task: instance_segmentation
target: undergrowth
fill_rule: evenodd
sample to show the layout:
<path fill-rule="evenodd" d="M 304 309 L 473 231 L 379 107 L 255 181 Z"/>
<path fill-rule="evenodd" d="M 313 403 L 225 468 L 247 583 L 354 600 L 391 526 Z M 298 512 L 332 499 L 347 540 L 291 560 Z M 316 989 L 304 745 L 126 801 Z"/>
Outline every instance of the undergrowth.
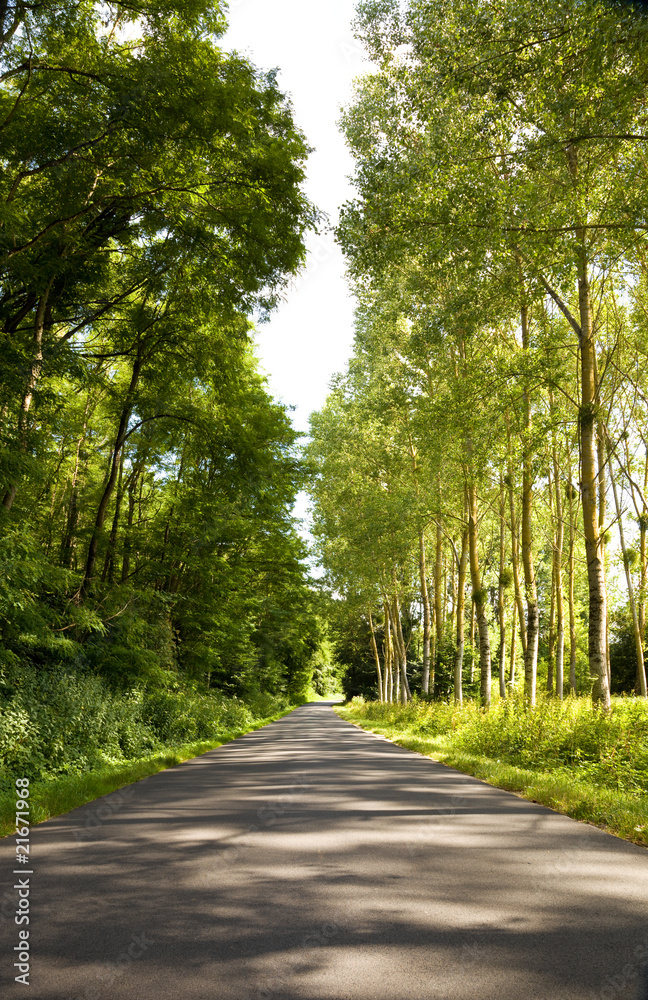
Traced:
<path fill-rule="evenodd" d="M 291 707 L 287 705 L 269 717 L 257 718 L 240 729 L 221 732 L 219 740 L 215 738 L 170 746 L 136 759 L 106 762 L 94 769 L 70 772 L 38 781 L 30 785 L 30 824 L 34 825 L 62 814 L 80 806 L 215 748 L 247 732 L 261 727 L 283 715 Z M 15 833 L 15 789 L 0 792 L 0 838 Z"/>
<path fill-rule="evenodd" d="M 348 720 L 386 736 L 403 745 L 582 820 L 589 821 L 623 837 L 648 846 L 648 702 L 632 698 L 616 698 L 608 715 L 593 707 L 588 698 L 565 698 L 564 702 L 545 698 L 531 711 L 520 698 L 499 702 L 486 714 L 473 702 L 462 706 L 414 700 L 408 706 L 383 704 L 356 699 L 337 711 Z"/>
<path fill-rule="evenodd" d="M 248 731 L 258 719 L 270 717 L 288 707 L 288 700 L 261 694 L 246 701 L 216 693 L 202 693 L 190 690 L 148 690 L 114 691 L 99 677 L 80 674 L 26 671 L 18 683 L 0 693 L 0 792 L 9 788 L 16 777 L 28 777 L 32 782 L 87 772 L 145 757 L 168 748 L 203 741 L 217 741 L 227 733 Z"/>

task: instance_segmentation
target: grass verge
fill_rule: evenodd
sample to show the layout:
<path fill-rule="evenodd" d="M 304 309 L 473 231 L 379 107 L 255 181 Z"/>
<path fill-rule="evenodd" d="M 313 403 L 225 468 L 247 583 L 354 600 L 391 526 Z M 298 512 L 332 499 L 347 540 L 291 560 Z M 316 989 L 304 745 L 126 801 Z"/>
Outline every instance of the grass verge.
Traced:
<path fill-rule="evenodd" d="M 219 734 L 219 739 L 207 740 L 167 747 L 141 758 L 107 764 L 100 769 L 33 782 L 30 786 L 30 826 L 41 823 L 154 774 L 177 765 L 275 721 L 294 709 L 293 705 L 270 717 L 260 720 L 242 730 Z M 15 791 L 0 793 L 0 839 L 15 833 Z"/>
<path fill-rule="evenodd" d="M 367 718 L 364 709 L 369 706 L 347 704 L 334 709 L 340 717 L 367 731 L 384 736 L 400 746 L 426 756 L 486 782 L 581 821 L 594 825 L 616 836 L 648 848 L 648 795 L 638 791 L 621 791 L 580 779 L 576 769 L 558 769 L 547 771 L 524 768 L 492 758 L 473 754 L 452 746 L 452 734 L 426 736 L 415 732 L 407 723 Z"/>

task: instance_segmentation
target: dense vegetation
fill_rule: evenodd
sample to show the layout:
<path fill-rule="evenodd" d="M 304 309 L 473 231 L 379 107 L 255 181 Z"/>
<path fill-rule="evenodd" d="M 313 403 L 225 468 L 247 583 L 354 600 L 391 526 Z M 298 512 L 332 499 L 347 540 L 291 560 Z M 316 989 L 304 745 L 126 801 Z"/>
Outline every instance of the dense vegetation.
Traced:
<path fill-rule="evenodd" d="M 288 413 L 268 396 L 250 344 L 251 317 L 264 318 L 304 259 L 304 235 L 318 217 L 301 190 L 308 147 L 274 78 L 216 44 L 225 27 L 220 6 L 210 1 L 53 2 L 0 7 L 0 338 L 0 764 L 33 778 L 87 769 L 107 760 L 132 759 L 165 745 L 220 737 L 305 696 L 316 666 L 322 684 L 327 673 L 317 595 L 306 579 L 304 547 L 292 518 L 294 500 L 305 479 Z"/>
<path fill-rule="evenodd" d="M 648 21 L 629 5 L 576 0 L 538 4 L 529 0 L 464 0 L 451 4 L 428 0 L 364 0 L 358 7 L 357 33 L 375 69 L 361 79 L 342 123 L 356 162 L 354 200 L 344 207 L 338 231 L 358 301 L 355 349 L 347 371 L 337 378 L 325 407 L 311 419 L 315 534 L 336 603 L 335 625 L 339 655 L 349 666 L 346 693 L 406 702 L 412 692 L 460 701 L 468 694 L 489 707 L 493 672 L 502 700 L 522 687 L 527 704 L 535 705 L 539 685 L 552 694 L 585 693 L 607 710 L 616 691 L 646 696 L 646 598 L 648 586 L 648 356 L 645 143 L 648 118 Z"/>
<path fill-rule="evenodd" d="M 645 703 L 611 699 L 621 691 L 646 697 L 646 608 L 648 593 L 648 268 L 645 247 L 648 21 L 604 0 L 535 2 L 362 0 L 356 28 L 375 69 L 361 80 L 343 126 L 356 162 L 356 198 L 343 208 L 338 232 L 358 302 L 354 355 L 313 424 L 305 463 L 286 409 L 268 395 L 251 346 L 253 323 L 265 319 L 304 260 L 304 236 L 319 218 L 301 190 L 308 147 L 274 78 L 217 45 L 225 27 L 220 5 L 210 0 L 18 3 L 0 7 L 0 749 L 5 784 L 18 772 L 37 782 L 58 782 L 242 731 L 335 682 L 335 660 L 346 666 L 345 693 L 407 703 L 413 694 L 448 704 L 352 711 L 511 768 L 578 773 L 580 780 L 631 797 L 647 784 Z M 295 496 L 309 481 L 328 598 L 308 579 L 305 547 L 292 518 Z M 500 692 L 490 717 L 478 710 L 490 707 L 493 662 Z M 598 715 L 564 693 L 592 695 Z M 557 704 L 538 700 L 539 683 Z"/>
<path fill-rule="evenodd" d="M 430 756 L 576 818 L 595 823 L 623 837 L 648 846 L 648 704 L 644 699 L 613 698 L 609 713 L 603 713 L 586 697 L 561 700 L 542 696 L 532 711 L 519 695 L 500 702 L 485 714 L 473 700 L 462 705 L 413 700 L 407 704 L 367 703 L 359 697 L 338 711 L 343 717 L 411 749 Z"/>

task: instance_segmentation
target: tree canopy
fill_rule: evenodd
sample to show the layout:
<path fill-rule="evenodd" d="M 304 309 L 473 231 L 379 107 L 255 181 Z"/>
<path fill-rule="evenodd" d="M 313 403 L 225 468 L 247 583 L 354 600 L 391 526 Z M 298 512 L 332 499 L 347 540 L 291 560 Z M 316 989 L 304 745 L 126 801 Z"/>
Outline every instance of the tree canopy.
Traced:
<path fill-rule="evenodd" d="M 3 567 L 1 660 L 6 684 L 20 686 L 25 663 L 35 670 L 99 671 L 115 687 L 191 684 L 237 694 L 258 690 L 297 695 L 307 687 L 322 633 L 316 592 L 307 580 L 304 548 L 291 511 L 305 478 L 288 413 L 268 395 L 251 346 L 252 317 L 263 319 L 305 260 L 304 235 L 317 224 L 318 213 L 302 191 L 308 147 L 274 75 L 217 44 L 226 26 L 221 5 L 203 1 L 69 4 L 45 1 L 0 7 L 0 322 L 2 345 L 0 380 L 2 513 L 0 527 Z"/>
<path fill-rule="evenodd" d="M 621 5 L 575 0 L 546 5 L 468 0 L 450 6 L 430 0 L 368 0 L 359 4 L 356 31 L 376 69 L 359 80 L 342 124 L 355 159 L 355 197 L 343 210 L 338 232 L 359 302 L 356 350 L 348 372 L 323 413 L 313 419 L 313 449 L 320 471 L 315 508 L 320 547 L 334 585 L 354 601 L 362 590 L 381 696 L 390 699 L 385 680 L 395 660 L 403 679 L 398 696 L 407 699 L 406 656 L 421 665 L 421 691 L 449 689 L 459 701 L 478 655 L 480 701 L 488 707 L 494 658 L 502 697 L 516 682 L 516 658 L 522 657 L 525 696 L 535 704 L 539 661 L 549 689 L 562 697 L 565 648 L 569 656 L 569 685 L 591 688 L 595 702 L 609 708 L 611 684 L 609 583 L 622 572 L 635 641 L 634 685 L 645 696 L 646 468 L 643 287 L 645 283 L 645 143 L 648 22 Z M 350 433 L 354 446 L 334 453 L 327 443 L 343 398 L 343 441 Z M 400 452 L 403 464 L 389 483 L 371 472 L 388 452 Z M 418 609 L 420 623 L 406 649 L 399 641 L 400 620 Z M 344 584 L 339 584 L 338 564 L 345 548 L 353 552 Z M 467 578 L 473 601 L 463 603 Z"/>

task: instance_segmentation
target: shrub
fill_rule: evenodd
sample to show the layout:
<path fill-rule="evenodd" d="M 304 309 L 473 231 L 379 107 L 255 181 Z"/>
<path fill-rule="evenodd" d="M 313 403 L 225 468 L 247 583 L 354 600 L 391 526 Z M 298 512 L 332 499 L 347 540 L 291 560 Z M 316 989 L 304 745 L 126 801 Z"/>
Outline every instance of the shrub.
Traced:
<path fill-rule="evenodd" d="M 595 708 L 588 698 L 542 699 L 534 709 L 528 708 L 520 696 L 499 702 L 485 714 L 471 701 L 460 707 L 448 704 L 421 702 L 415 699 L 406 706 L 353 702 L 353 706 L 368 723 L 396 725 L 416 734 L 449 739 L 453 748 L 478 756 L 494 759 L 530 770 L 576 770 L 585 779 L 604 786 L 628 791 L 648 789 L 648 701 L 631 698 L 614 698 L 611 712 L 606 714 Z"/>
<path fill-rule="evenodd" d="M 0 700 L 0 769 L 3 773 L 0 789 L 9 786 L 14 776 L 24 776 L 34 780 L 69 773 L 78 773 L 98 767 L 108 761 L 115 762 L 141 757 L 156 749 L 202 740 L 217 740 L 228 733 L 250 729 L 258 719 L 275 714 L 287 705 L 266 695 L 258 695 L 253 709 L 240 700 L 216 694 L 200 694 L 190 691 L 114 691 L 101 678 L 74 673 L 62 674 L 26 671 L 14 676 L 11 684 L 4 684 L 4 695 Z"/>

